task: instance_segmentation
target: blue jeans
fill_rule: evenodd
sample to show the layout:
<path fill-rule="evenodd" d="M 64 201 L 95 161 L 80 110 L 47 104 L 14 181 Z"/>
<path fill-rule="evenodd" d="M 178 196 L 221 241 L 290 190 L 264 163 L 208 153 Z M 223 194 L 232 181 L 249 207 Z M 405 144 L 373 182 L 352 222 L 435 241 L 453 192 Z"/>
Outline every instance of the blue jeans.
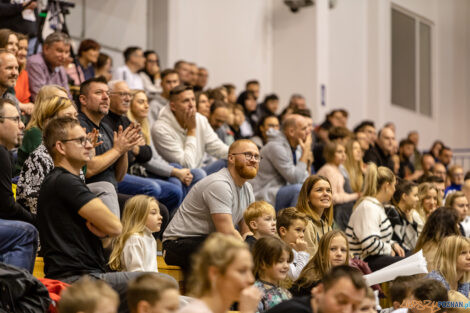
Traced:
<path fill-rule="evenodd" d="M 0 262 L 26 269 L 32 273 L 33 272 L 38 242 L 38 231 L 34 226 L 28 223 L 20 221 L 0 219 Z"/>
<path fill-rule="evenodd" d="M 191 174 L 193 175 L 193 179 L 190 185 L 188 186 L 184 185 L 179 179 L 175 177 L 171 177 L 167 178 L 168 181 L 181 187 L 183 191 L 183 200 L 189 191 L 198 181 L 207 176 L 206 172 L 203 169 L 199 168 L 195 168 L 190 170 Z M 169 163 L 174 167 L 180 169 L 182 168 L 182 166 L 178 164 L 174 163 Z M 157 178 L 164 179 L 164 178 L 157 177 Z"/>
<path fill-rule="evenodd" d="M 218 160 L 213 162 L 202 168 L 207 174 L 208 175 L 212 174 L 222 169 L 222 168 L 226 168 L 228 164 L 228 160 L 224 159 L 220 159 Z"/>
<path fill-rule="evenodd" d="M 295 207 L 297 203 L 298 198 L 302 185 L 303 184 L 291 184 L 293 185 L 289 185 L 281 187 L 277 193 L 275 203 L 275 208 L 276 212 L 282 209 L 289 207 Z"/>
<path fill-rule="evenodd" d="M 167 181 L 161 179 L 140 177 L 134 175 L 126 174 L 123 180 L 118 183 L 118 192 L 121 193 L 131 195 L 143 194 L 155 197 L 160 202 L 166 206 L 170 212 L 177 208 L 181 204 L 183 197 L 182 189 L 175 185 Z"/>

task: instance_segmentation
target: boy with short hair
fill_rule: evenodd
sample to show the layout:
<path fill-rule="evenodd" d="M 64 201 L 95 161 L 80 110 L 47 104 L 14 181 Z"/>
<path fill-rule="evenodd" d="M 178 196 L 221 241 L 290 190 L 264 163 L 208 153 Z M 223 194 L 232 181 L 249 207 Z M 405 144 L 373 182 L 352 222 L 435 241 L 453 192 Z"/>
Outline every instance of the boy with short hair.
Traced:
<path fill-rule="evenodd" d="M 87 313 L 116 313 L 119 305 L 119 297 L 116 291 L 115 291 L 107 284 L 102 280 L 93 280 L 86 276 L 74 283 L 62 292 L 60 300 L 58 304 L 58 309 L 60 313 L 76 313 L 80 312 Z"/>
<path fill-rule="evenodd" d="M 290 207 L 279 211 L 277 218 L 277 231 L 281 239 L 292 247 L 294 257 L 293 261 L 290 265 L 288 275 L 292 280 L 296 280 L 299 276 L 302 270 L 308 262 L 310 258 L 310 254 L 306 252 L 307 244 L 303 238 L 307 224 L 307 216 L 303 213 L 299 211 L 294 207 Z"/>
<path fill-rule="evenodd" d="M 129 307 L 131 313 L 142 313 L 146 312 L 155 313 L 176 313 L 179 309 L 179 288 L 176 282 L 168 277 L 152 273 L 148 273 L 140 276 L 134 280 L 129 284 L 127 295 L 127 299 Z"/>
<path fill-rule="evenodd" d="M 392 307 L 381 310 L 381 313 L 390 313 L 400 308 L 402 304 L 405 300 L 409 300 L 412 295 L 412 292 L 416 283 L 417 279 L 415 276 L 397 276 L 393 281 L 390 286 L 389 292 L 389 296 L 392 303 Z"/>
<path fill-rule="evenodd" d="M 251 249 L 257 240 L 264 236 L 276 235 L 276 216 L 274 207 L 265 201 L 256 201 L 251 204 L 247 208 L 244 213 L 244 220 L 250 230 L 254 234 L 246 236 L 245 242 L 249 245 Z"/>

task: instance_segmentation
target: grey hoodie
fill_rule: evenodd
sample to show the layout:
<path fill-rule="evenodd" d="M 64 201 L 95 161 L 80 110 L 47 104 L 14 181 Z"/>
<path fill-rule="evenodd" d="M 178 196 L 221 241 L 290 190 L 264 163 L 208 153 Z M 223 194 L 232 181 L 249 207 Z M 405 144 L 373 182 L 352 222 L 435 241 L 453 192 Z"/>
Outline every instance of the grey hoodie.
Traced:
<path fill-rule="evenodd" d="M 297 164 L 294 165 L 292 150 L 286 137 L 282 132 L 274 130 L 268 133 L 268 142 L 261 150 L 260 154 L 262 158 L 259 168 L 258 174 L 252 182 L 256 200 L 264 200 L 274 205 L 277 193 L 281 187 L 291 184 L 302 184 L 309 175 L 306 164 L 297 160 Z"/>

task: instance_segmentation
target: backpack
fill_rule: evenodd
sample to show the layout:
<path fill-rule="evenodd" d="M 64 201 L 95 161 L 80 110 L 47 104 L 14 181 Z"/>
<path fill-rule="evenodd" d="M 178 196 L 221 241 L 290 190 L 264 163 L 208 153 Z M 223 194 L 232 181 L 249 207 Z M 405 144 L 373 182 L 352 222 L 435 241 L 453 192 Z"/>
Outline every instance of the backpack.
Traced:
<path fill-rule="evenodd" d="M 31 313 L 43 312 L 47 311 L 51 302 L 48 291 L 43 284 L 25 269 L 20 268 L 0 262 L 0 312 Z"/>

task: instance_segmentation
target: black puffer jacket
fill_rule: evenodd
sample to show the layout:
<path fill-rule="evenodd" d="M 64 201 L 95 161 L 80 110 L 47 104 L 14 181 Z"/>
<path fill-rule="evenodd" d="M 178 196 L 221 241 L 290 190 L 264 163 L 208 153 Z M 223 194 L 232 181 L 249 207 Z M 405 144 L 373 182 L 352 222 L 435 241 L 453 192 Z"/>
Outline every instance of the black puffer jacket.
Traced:
<path fill-rule="evenodd" d="M 14 266 L 8 265 L 4 263 L 0 263 L 0 312 L 31 313 L 46 312 L 51 302 L 48 291 L 44 285 L 27 271 Z"/>

